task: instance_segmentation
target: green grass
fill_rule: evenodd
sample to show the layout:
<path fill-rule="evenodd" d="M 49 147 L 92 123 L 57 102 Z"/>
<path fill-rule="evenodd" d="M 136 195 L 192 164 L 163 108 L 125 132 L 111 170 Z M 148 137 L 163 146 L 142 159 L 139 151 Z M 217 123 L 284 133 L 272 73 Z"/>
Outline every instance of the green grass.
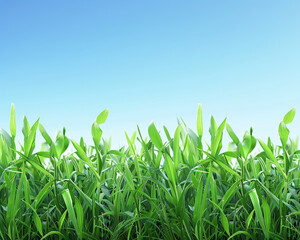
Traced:
<path fill-rule="evenodd" d="M 25 140 L 20 145 L 16 140 L 16 126 L 14 105 L 12 105 L 10 123 L 10 133 L 0 130 L 0 239 L 169 239 L 258 239 L 297 239 L 300 235 L 300 152 L 297 148 L 297 141 L 290 140 L 287 125 L 293 121 L 295 109 L 287 113 L 279 125 L 278 132 L 281 142 L 280 146 L 275 146 L 269 138 L 266 143 L 252 135 L 252 129 L 239 139 L 225 119 L 219 126 L 211 116 L 209 131 L 210 143 L 203 142 L 204 133 L 201 104 L 198 108 L 196 134 L 183 123 L 179 124 L 173 137 L 165 126 L 160 133 L 152 122 L 148 129 L 148 136 L 142 136 L 139 128 L 132 136 L 125 135 L 129 146 L 116 150 L 112 150 L 109 142 L 103 140 L 101 126 L 106 120 L 109 110 L 104 110 L 93 123 L 91 129 L 94 144 L 88 147 L 82 138 L 77 142 L 67 137 L 64 130 L 57 135 L 56 139 L 51 139 L 38 119 L 31 127 L 25 116 L 22 131 Z M 222 149 L 222 137 L 227 132 L 232 140 L 227 150 Z M 35 149 L 35 140 L 38 130 L 45 140 L 40 149 Z M 72 145 L 75 152 L 67 156 L 66 151 Z"/>

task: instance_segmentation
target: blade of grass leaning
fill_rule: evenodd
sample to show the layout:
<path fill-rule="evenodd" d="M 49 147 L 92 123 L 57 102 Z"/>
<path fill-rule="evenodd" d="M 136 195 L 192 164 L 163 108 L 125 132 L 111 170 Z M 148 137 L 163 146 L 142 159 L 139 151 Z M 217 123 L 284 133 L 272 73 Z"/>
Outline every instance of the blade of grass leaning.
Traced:
<path fill-rule="evenodd" d="M 226 127 L 226 129 L 229 135 L 233 141 L 236 145 L 239 145 L 240 142 L 238 138 L 234 132 L 229 124 L 227 122 Z"/>
<path fill-rule="evenodd" d="M 248 216 L 246 220 L 246 228 L 248 229 L 250 225 L 254 212 L 254 208 Z"/>
<path fill-rule="evenodd" d="M 48 134 L 45 129 L 41 123 L 39 123 L 39 129 L 41 134 L 49 146 L 51 146 L 53 142 L 51 138 Z"/>
<path fill-rule="evenodd" d="M 264 215 L 266 230 L 268 232 L 270 231 L 271 223 L 271 217 L 270 208 L 268 204 L 266 199 L 264 197 L 262 200 L 262 206 Z"/>
<path fill-rule="evenodd" d="M 81 240 L 82 238 L 82 232 L 81 232 L 79 227 L 78 224 L 75 213 L 74 207 L 73 206 L 73 202 L 70 193 L 68 189 L 67 189 L 62 192 L 62 195 L 67 208 L 68 212 L 68 214 L 76 232 Z"/>
<path fill-rule="evenodd" d="M 249 193 L 250 198 L 252 203 L 254 207 L 255 213 L 258 220 L 266 238 L 267 239 L 269 239 L 269 232 L 267 230 L 263 216 L 259 200 L 257 193 L 255 189 L 252 189 Z"/>
<path fill-rule="evenodd" d="M 40 218 L 36 211 L 29 203 L 25 202 L 24 202 L 33 212 L 33 219 L 36 227 L 41 236 L 43 236 L 42 225 L 41 219 Z"/>
<path fill-rule="evenodd" d="M 91 170 L 100 182 L 101 180 L 101 179 L 99 175 L 95 169 L 91 161 L 86 155 L 84 151 L 81 147 L 81 146 L 77 144 L 74 140 L 71 139 L 71 141 L 73 145 L 77 152 L 77 155 L 89 166 Z"/>
<path fill-rule="evenodd" d="M 84 223 L 84 215 L 82 206 L 79 200 L 75 197 L 75 208 L 77 220 L 79 230 L 80 234 L 80 236 L 82 236 Z"/>
<path fill-rule="evenodd" d="M 284 171 L 280 165 L 270 149 L 269 148 L 262 140 L 258 139 L 259 142 L 261 146 L 267 155 L 270 159 L 277 167 L 280 172 L 281 172 L 285 179 L 287 179 L 287 177 Z"/>
<path fill-rule="evenodd" d="M 227 218 L 222 209 L 214 202 L 210 200 L 210 201 L 214 206 L 220 210 L 221 216 L 221 222 L 224 229 L 228 235 L 229 236 L 230 236 L 229 227 L 229 223 Z"/>

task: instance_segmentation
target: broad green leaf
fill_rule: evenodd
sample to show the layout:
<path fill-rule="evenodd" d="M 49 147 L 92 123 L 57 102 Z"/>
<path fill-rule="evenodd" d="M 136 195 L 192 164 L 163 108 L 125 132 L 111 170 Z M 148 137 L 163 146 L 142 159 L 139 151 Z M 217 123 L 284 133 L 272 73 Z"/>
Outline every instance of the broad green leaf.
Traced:
<path fill-rule="evenodd" d="M 110 110 L 106 109 L 103 111 L 97 116 L 96 121 L 97 124 L 103 124 L 106 120 L 108 116 L 109 111 Z"/>
<path fill-rule="evenodd" d="M 235 144 L 238 145 L 240 142 L 238 138 L 234 132 L 229 124 L 227 122 L 226 127 L 226 129 L 229 135 Z"/>
<path fill-rule="evenodd" d="M 286 124 L 288 124 L 292 122 L 296 113 L 296 108 L 291 109 L 285 116 L 284 115 L 283 122 Z"/>
<path fill-rule="evenodd" d="M 243 139 L 243 141 L 241 145 L 241 153 L 245 160 L 246 158 L 247 160 L 248 155 L 253 151 L 256 145 L 256 139 L 252 136 L 247 133 L 246 133 Z"/>
<path fill-rule="evenodd" d="M 279 132 L 280 139 L 283 146 L 284 147 L 285 147 L 288 139 L 289 134 L 289 130 L 286 126 L 286 124 L 282 121 L 279 126 L 278 132 Z"/>
<path fill-rule="evenodd" d="M 39 123 L 39 129 L 41 134 L 49 146 L 51 146 L 53 142 L 51 138 L 46 131 L 41 123 Z"/>
<path fill-rule="evenodd" d="M 161 137 L 158 132 L 153 122 L 152 121 L 148 128 L 148 133 L 151 140 L 155 146 L 155 147 L 159 149 L 159 150 L 162 149 L 163 145 Z"/>
<path fill-rule="evenodd" d="M 97 122 L 95 121 L 92 126 L 91 131 L 93 138 L 93 139 L 95 146 L 98 146 L 100 142 L 102 134 L 102 131 L 99 126 Z"/>
<path fill-rule="evenodd" d="M 59 136 L 56 140 L 55 145 L 55 149 L 57 153 L 57 158 L 59 159 L 61 156 L 67 149 L 69 145 L 69 139 L 65 136 L 61 135 L 63 136 Z"/>

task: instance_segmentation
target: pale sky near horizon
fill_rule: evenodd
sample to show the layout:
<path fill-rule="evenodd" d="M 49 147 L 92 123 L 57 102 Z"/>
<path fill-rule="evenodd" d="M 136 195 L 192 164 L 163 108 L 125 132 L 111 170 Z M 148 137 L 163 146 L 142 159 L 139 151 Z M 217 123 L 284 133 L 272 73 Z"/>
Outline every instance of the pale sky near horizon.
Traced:
<path fill-rule="evenodd" d="M 113 145 L 117 147 L 125 144 L 124 129 L 131 135 L 138 124 L 146 136 L 148 124 L 153 120 L 162 133 L 164 124 L 173 132 L 177 124 L 177 117 L 182 117 L 191 129 L 196 130 L 196 116 L 198 102 L 203 106 L 205 138 L 209 139 L 209 120 L 211 113 L 219 124 L 225 117 L 240 138 L 252 126 L 254 130 L 254 135 L 265 140 L 270 135 L 275 142 L 279 142 L 278 125 L 286 112 L 295 106 L 300 112 L 300 13 L 300 1 L 173 1 L 167 0 L 137 1 L 57 1 L 8 1 L 0 0 L 0 126 L 9 132 L 9 118 L 11 102 L 15 103 L 17 120 L 18 138 L 21 142 L 22 115 L 26 115 L 31 125 L 38 117 L 53 139 L 56 131 L 66 127 L 68 136 L 78 141 L 81 135 L 91 143 L 90 128 L 97 115 L 105 108 L 109 108 L 109 117 L 103 127 L 105 138 L 112 137 Z M 290 127 L 292 138 L 300 135 L 300 118 L 298 112 Z"/>

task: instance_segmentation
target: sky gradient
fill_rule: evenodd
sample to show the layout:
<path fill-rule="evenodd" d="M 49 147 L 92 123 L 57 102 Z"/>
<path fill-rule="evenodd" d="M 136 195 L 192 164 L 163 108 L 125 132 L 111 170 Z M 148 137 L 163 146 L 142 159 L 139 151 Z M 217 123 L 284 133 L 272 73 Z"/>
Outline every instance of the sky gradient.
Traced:
<path fill-rule="evenodd" d="M 203 109 L 205 136 L 208 140 L 209 119 L 211 114 L 216 118 L 218 125 L 225 117 L 240 138 L 252 125 L 255 135 L 265 140 L 270 135 L 275 142 L 279 142 L 278 125 L 285 113 L 295 106 L 300 111 L 300 1 L 157 1 L 56 1 L 0 1 L 0 82 L 1 86 L 0 103 L 0 127 L 9 130 L 9 118 L 11 102 L 15 102 L 18 132 L 17 138 L 21 141 L 22 116 L 26 115 L 31 125 L 39 117 L 41 122 L 52 137 L 65 126 L 68 136 L 78 141 L 81 135 L 90 143 L 91 139 L 90 128 L 97 115 L 105 108 L 109 108 L 109 116 L 103 128 L 105 138 L 112 136 L 113 145 L 118 147 L 125 144 L 124 129 L 131 135 L 138 124 L 145 134 L 148 124 L 153 120 L 160 131 L 165 124 L 173 132 L 177 124 L 177 117 L 182 117 L 191 129 L 196 129 L 196 116 L 198 103 L 202 103 Z M 300 118 L 298 112 L 290 127 L 292 137 L 299 136 Z"/>

